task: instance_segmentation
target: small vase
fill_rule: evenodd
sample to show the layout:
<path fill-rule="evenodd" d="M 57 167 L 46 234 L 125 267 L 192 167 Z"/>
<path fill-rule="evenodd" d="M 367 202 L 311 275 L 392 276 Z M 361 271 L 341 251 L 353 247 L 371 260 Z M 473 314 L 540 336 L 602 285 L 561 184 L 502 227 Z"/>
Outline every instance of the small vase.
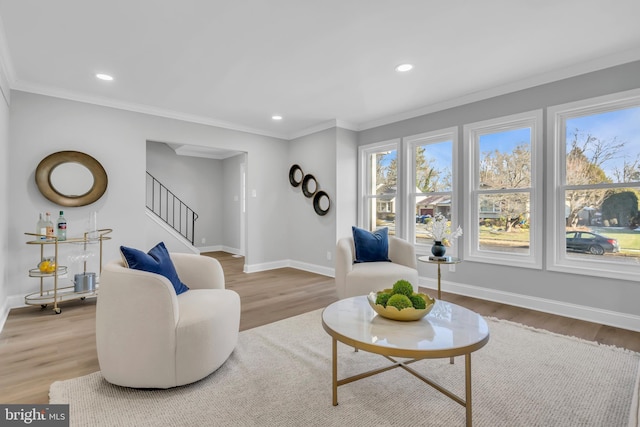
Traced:
<path fill-rule="evenodd" d="M 432 254 L 437 257 L 442 257 L 444 256 L 446 252 L 446 248 L 442 243 L 441 241 L 435 241 L 434 244 L 431 249 Z"/>

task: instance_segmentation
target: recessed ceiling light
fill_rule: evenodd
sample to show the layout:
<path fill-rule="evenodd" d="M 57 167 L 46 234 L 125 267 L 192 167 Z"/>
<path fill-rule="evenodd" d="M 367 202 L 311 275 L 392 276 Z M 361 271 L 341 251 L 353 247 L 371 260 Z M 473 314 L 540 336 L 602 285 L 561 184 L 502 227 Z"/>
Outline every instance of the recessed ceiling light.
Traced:
<path fill-rule="evenodd" d="M 107 81 L 111 81 L 114 79 L 111 75 L 99 73 L 97 75 L 96 73 L 96 78 L 100 79 L 101 80 Z"/>
<path fill-rule="evenodd" d="M 396 66 L 395 70 L 398 72 L 405 72 L 410 71 L 413 67 L 413 65 L 411 64 L 401 64 L 397 66 Z"/>
<path fill-rule="evenodd" d="M 277 121 L 279 120 L 282 120 L 283 118 L 282 116 L 278 115 L 274 115 L 273 114 L 272 119 Z"/>

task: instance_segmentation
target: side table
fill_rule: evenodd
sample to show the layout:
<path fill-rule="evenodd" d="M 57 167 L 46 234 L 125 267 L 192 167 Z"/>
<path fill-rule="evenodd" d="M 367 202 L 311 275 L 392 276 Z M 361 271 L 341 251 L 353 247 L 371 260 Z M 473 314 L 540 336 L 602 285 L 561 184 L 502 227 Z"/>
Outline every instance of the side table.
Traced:
<path fill-rule="evenodd" d="M 418 261 L 433 264 L 437 264 L 438 268 L 437 283 L 437 299 L 440 300 L 441 298 L 441 264 L 457 264 L 463 261 L 460 258 L 447 256 L 443 257 L 423 256 L 418 258 Z"/>

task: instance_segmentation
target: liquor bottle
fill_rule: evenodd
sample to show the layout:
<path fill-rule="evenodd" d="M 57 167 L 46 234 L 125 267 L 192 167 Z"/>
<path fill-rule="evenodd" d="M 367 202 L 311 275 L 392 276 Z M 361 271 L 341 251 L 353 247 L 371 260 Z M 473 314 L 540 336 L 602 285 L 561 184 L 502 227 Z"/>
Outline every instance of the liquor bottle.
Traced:
<path fill-rule="evenodd" d="M 59 241 L 63 241 L 66 240 L 66 234 L 67 224 L 66 220 L 63 215 L 63 211 L 59 211 L 59 216 L 56 223 L 56 227 L 57 237 Z"/>
<path fill-rule="evenodd" d="M 37 238 L 40 240 L 45 240 L 47 232 L 45 220 L 44 222 L 42 213 L 39 213 L 39 219 L 37 222 L 36 230 Z"/>
<path fill-rule="evenodd" d="M 46 238 L 47 240 L 51 240 L 55 237 L 54 230 L 54 226 L 52 220 L 51 222 L 51 217 L 49 212 L 46 212 L 45 220 L 46 226 Z"/>

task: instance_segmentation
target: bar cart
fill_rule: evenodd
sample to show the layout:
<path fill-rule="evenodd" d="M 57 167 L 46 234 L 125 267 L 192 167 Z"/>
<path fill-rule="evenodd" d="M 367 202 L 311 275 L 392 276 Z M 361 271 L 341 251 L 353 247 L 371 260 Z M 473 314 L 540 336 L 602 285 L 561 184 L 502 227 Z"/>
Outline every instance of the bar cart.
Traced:
<path fill-rule="evenodd" d="M 40 279 L 40 290 L 25 296 L 25 305 L 40 305 L 44 310 L 49 304 L 53 304 L 53 310 L 55 314 L 61 314 L 60 302 L 86 298 L 97 295 L 97 283 L 92 290 L 76 292 L 76 286 L 59 286 L 59 277 L 68 274 L 68 267 L 59 265 L 59 246 L 65 244 L 82 245 L 85 252 L 90 245 L 98 244 L 99 250 L 99 258 L 98 262 L 100 273 L 102 269 L 103 251 L 103 241 L 112 239 L 109 235 L 113 229 L 100 229 L 93 232 L 87 232 L 81 237 L 60 240 L 56 237 L 50 237 L 33 233 L 24 233 L 28 236 L 32 236 L 34 240 L 26 241 L 27 245 L 40 245 L 40 262 L 52 257 L 46 256 L 53 249 L 53 259 L 56 265 L 43 271 L 38 267 L 29 270 L 29 276 Z M 83 272 L 87 274 L 87 261 L 86 258 L 83 262 Z M 46 287 L 45 283 L 51 278 L 52 287 Z"/>

